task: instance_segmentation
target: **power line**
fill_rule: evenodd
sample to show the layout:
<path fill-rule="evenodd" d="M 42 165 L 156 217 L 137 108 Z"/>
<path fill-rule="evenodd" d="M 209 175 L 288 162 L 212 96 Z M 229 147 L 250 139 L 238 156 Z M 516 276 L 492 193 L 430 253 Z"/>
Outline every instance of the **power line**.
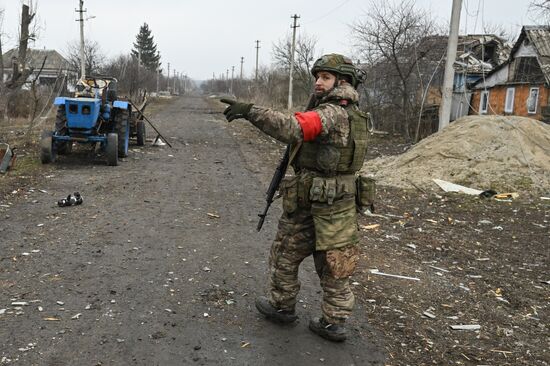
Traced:
<path fill-rule="evenodd" d="M 345 0 L 339 5 L 334 8 L 325 14 L 319 17 L 305 23 L 302 23 L 305 25 L 321 20 L 332 14 L 335 11 L 342 7 L 350 1 L 351 0 Z"/>

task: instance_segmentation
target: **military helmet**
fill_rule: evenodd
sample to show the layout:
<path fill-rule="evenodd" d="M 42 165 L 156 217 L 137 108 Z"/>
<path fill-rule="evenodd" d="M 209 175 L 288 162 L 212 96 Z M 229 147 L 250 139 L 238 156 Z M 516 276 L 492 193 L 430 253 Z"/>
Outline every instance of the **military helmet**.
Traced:
<path fill-rule="evenodd" d="M 337 75 L 338 76 L 348 76 L 351 80 L 351 84 L 356 88 L 358 84 L 362 82 L 361 78 L 358 74 L 358 70 L 353 64 L 350 58 L 339 54 L 328 54 L 323 56 L 316 60 L 311 70 L 312 75 L 316 77 L 317 73 L 321 71 L 326 71 Z"/>

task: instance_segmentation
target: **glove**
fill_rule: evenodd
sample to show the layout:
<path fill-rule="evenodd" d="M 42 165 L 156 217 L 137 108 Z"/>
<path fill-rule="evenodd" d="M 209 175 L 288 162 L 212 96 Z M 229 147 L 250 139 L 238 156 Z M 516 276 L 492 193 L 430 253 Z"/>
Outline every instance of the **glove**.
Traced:
<path fill-rule="evenodd" d="M 223 112 L 228 122 L 232 121 L 239 118 L 244 118 L 246 119 L 253 105 L 249 103 L 242 103 L 232 99 L 219 99 L 223 103 L 228 104 L 228 106 Z"/>

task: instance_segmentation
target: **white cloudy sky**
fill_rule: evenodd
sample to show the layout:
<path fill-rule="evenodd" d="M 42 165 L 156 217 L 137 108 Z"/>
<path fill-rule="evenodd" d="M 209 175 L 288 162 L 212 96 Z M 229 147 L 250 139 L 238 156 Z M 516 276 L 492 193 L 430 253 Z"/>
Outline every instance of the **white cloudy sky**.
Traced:
<path fill-rule="evenodd" d="M 96 17 L 86 22 L 85 33 L 87 37 L 98 42 L 104 54 L 109 57 L 129 52 L 141 24 L 148 23 L 159 49 L 164 68 L 169 61 L 172 70 L 184 73 L 195 79 L 206 79 L 224 72 L 234 66 L 238 71 L 241 56 L 245 57 L 244 70 L 249 76 L 253 71 L 255 60 L 255 40 L 261 40 L 260 64 L 268 65 L 271 61 L 271 45 L 290 32 L 291 15 L 299 14 L 300 31 L 317 37 L 319 52 L 352 53 L 349 25 L 369 11 L 369 0 L 273 0 L 269 1 L 251 0 L 204 0 L 200 1 L 180 0 L 85 0 L 84 6 L 88 11 L 87 15 Z M 463 0 L 460 32 L 481 33 L 483 24 L 500 25 L 509 32 L 518 33 L 521 25 L 537 23 L 528 9 L 531 0 Z M 30 47 L 53 49 L 65 53 L 68 42 L 78 40 L 79 30 L 75 10 L 78 6 L 78 0 L 32 0 L 37 8 L 37 18 L 40 28 L 39 37 Z M 16 45 L 22 0 L 0 0 L 0 9 L 4 10 L 2 29 L 2 48 L 4 52 Z M 448 24 L 450 17 L 452 0 L 416 0 L 417 6 L 428 10 L 443 24 Z"/>

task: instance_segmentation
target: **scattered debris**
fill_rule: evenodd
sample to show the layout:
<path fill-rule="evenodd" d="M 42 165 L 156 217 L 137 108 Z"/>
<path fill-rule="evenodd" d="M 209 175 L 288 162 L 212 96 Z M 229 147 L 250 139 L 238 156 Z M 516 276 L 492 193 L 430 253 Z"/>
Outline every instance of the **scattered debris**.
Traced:
<path fill-rule="evenodd" d="M 519 194 L 515 192 L 511 192 L 513 193 L 503 193 L 494 195 L 494 197 L 493 198 L 497 200 L 506 201 L 508 202 L 509 200 L 516 199 L 519 197 Z"/>
<path fill-rule="evenodd" d="M 212 213 L 207 213 L 208 216 L 212 218 L 220 218 L 220 216 L 216 214 Z"/>
<path fill-rule="evenodd" d="M 436 317 L 435 315 L 428 311 L 424 311 L 423 314 L 425 316 L 431 319 L 435 319 Z"/>
<path fill-rule="evenodd" d="M 360 228 L 364 230 L 374 230 L 380 227 L 380 224 L 373 224 L 371 225 L 360 225 Z"/>
<path fill-rule="evenodd" d="M 451 271 L 442 268 L 431 265 L 429 265 L 430 268 L 443 272 L 447 273 Z"/>
<path fill-rule="evenodd" d="M 79 205 L 83 203 L 83 201 L 82 197 L 79 192 L 74 192 L 73 196 L 70 194 L 65 198 L 58 200 L 57 205 L 60 207 L 64 207 L 76 205 Z"/>
<path fill-rule="evenodd" d="M 15 301 L 10 304 L 13 306 L 28 306 L 29 304 L 28 302 L 20 301 Z"/>
<path fill-rule="evenodd" d="M 370 273 L 373 274 L 384 276 L 410 280 L 416 281 L 420 281 L 420 279 L 415 277 L 402 276 L 402 275 L 389 274 L 381 272 L 380 273 L 378 269 L 372 269 L 371 268 Z"/>
<path fill-rule="evenodd" d="M 434 182 L 442 189 L 446 192 L 457 192 L 464 193 L 470 195 L 480 195 L 483 191 L 463 186 L 442 180 L 438 179 L 433 179 Z"/>
<path fill-rule="evenodd" d="M 450 325 L 450 328 L 453 330 L 477 330 L 481 329 L 481 326 L 477 324 L 466 324 L 462 325 Z"/>

